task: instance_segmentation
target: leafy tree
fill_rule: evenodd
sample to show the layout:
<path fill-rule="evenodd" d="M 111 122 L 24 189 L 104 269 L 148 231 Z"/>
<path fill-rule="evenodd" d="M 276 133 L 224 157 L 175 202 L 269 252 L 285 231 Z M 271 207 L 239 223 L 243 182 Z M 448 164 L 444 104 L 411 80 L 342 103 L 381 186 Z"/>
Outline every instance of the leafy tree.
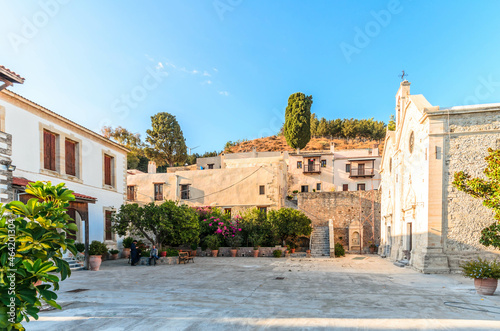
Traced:
<path fill-rule="evenodd" d="M 454 179 L 453 184 L 457 189 L 466 193 L 475 198 L 483 199 L 483 205 L 494 210 L 496 221 L 489 226 L 483 229 L 481 233 L 480 243 L 486 246 L 492 246 L 496 248 L 500 248 L 500 150 L 494 150 L 490 148 L 488 150 L 489 155 L 484 159 L 488 162 L 484 172 L 487 179 L 479 178 L 473 178 L 463 171 L 458 172 L 454 174 Z"/>
<path fill-rule="evenodd" d="M 309 236 L 312 231 L 311 220 L 301 211 L 291 208 L 282 208 L 276 211 L 274 210 L 270 211 L 268 217 L 273 227 L 275 236 L 283 243 L 288 240 L 295 242 L 299 236 Z"/>
<path fill-rule="evenodd" d="M 302 92 L 291 94 L 288 100 L 288 106 L 286 107 L 285 118 L 284 135 L 289 146 L 295 149 L 300 149 L 305 147 L 311 138 L 310 125 L 311 115 L 310 110 L 312 103 L 312 96 L 305 96 Z"/>
<path fill-rule="evenodd" d="M 371 132 L 371 137 L 373 140 L 377 140 L 379 141 L 385 138 L 386 132 L 386 126 L 384 122 L 380 121 L 373 121 L 371 125 L 372 125 Z"/>
<path fill-rule="evenodd" d="M 187 149 L 182 131 L 175 117 L 169 113 L 163 112 L 164 113 L 159 113 L 151 117 L 152 123 L 152 129 L 147 131 L 147 136 L 146 141 L 151 145 L 144 149 L 146 156 L 150 159 L 155 161 L 158 166 L 161 166 L 167 164 L 172 167 L 175 163 L 184 163 L 187 157 Z"/>
<path fill-rule="evenodd" d="M 356 119 L 352 119 L 352 118 L 349 120 L 344 120 L 342 129 L 342 133 L 345 138 L 349 139 L 353 139 L 357 137 L 358 133 L 358 122 L 360 122 Z"/>
<path fill-rule="evenodd" d="M 311 115 L 310 126 L 311 136 L 322 136 L 318 133 L 318 129 L 319 121 L 315 114 L 316 113 L 312 113 Z"/>
<path fill-rule="evenodd" d="M 241 219 L 240 224 L 242 231 L 243 242 L 248 246 L 250 242 L 254 246 L 258 246 L 262 245 L 267 246 L 273 246 L 277 243 L 273 231 L 273 227 L 270 221 L 266 216 L 266 214 L 262 212 L 257 208 L 253 208 L 248 210 L 243 214 Z"/>
<path fill-rule="evenodd" d="M 317 131 L 318 135 L 322 137 L 326 137 L 329 133 L 329 129 L 327 120 L 325 118 L 321 118 L 319 122 L 317 127 Z"/>
<path fill-rule="evenodd" d="M 138 169 L 141 162 L 141 159 L 145 159 L 144 152 L 144 145 L 141 140 L 140 134 L 136 133 L 135 134 L 120 126 L 113 128 L 110 126 L 104 126 L 101 128 L 101 132 L 104 137 L 111 139 L 118 143 L 127 147 L 130 151 L 127 155 L 127 169 Z M 146 158 L 146 170 L 147 168 L 147 160 Z"/>
<path fill-rule="evenodd" d="M 388 130 L 390 131 L 394 131 L 396 130 L 396 126 L 395 117 L 394 115 L 391 115 L 390 118 L 388 125 Z"/>
<path fill-rule="evenodd" d="M 30 317 L 38 319 L 38 313 L 41 306 L 41 300 L 56 308 L 62 309 L 56 302 L 59 283 L 71 275 L 70 267 L 63 257 L 63 252 L 69 249 L 75 256 L 77 252 L 73 240 L 66 237 L 78 229 L 66 212 L 70 201 L 75 200 L 72 191 L 65 188 L 63 183 L 53 186 L 49 183 L 37 182 L 28 185 L 25 192 L 32 195 L 36 198 L 31 199 L 25 204 L 19 201 L 14 201 L 4 206 L 0 206 L 1 217 L 0 222 L 0 330 L 23 330 L 22 321 L 30 322 Z M 46 284 L 37 285 L 38 280 Z"/>

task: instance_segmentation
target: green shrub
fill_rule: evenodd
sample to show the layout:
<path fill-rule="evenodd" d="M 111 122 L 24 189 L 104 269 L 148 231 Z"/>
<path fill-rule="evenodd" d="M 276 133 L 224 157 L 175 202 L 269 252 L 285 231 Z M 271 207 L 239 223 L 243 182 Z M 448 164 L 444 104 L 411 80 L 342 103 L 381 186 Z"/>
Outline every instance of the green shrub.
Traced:
<path fill-rule="evenodd" d="M 489 261 L 482 259 L 478 257 L 477 260 L 471 260 L 459 266 L 462 268 L 462 275 L 467 278 L 480 279 L 490 278 L 499 279 L 500 277 L 500 264 L 497 260 Z"/>
<path fill-rule="evenodd" d="M 119 250 L 113 249 L 108 251 L 110 252 L 108 253 L 113 254 L 118 254 L 119 252 Z"/>
<path fill-rule="evenodd" d="M 89 255 L 105 255 L 108 251 L 108 249 L 106 245 L 105 244 L 95 240 L 93 241 L 92 241 L 89 247 Z"/>
<path fill-rule="evenodd" d="M 219 236 L 215 235 L 210 235 L 205 238 L 205 241 L 209 249 L 210 248 L 212 250 L 218 250 L 220 246 L 220 241 Z"/>
<path fill-rule="evenodd" d="M 133 243 L 134 239 L 135 238 L 130 237 L 126 237 L 125 240 L 124 238 L 122 244 L 124 248 L 130 248 L 132 243 Z"/>
<path fill-rule="evenodd" d="M 179 256 L 179 251 L 175 249 L 171 248 L 169 248 L 165 251 L 167 252 L 167 257 L 172 257 Z"/>
<path fill-rule="evenodd" d="M 345 256 L 345 251 L 343 245 L 339 243 L 336 243 L 335 246 L 335 255 L 336 257 Z"/>
<path fill-rule="evenodd" d="M 67 189 L 62 183 L 52 187 L 51 183 L 38 182 L 27 185 L 25 192 L 35 197 L 31 199 L 25 204 L 19 201 L 14 201 L 4 206 L 0 205 L 0 330 L 24 330 L 22 322 L 29 322 L 31 318 L 38 319 L 38 313 L 43 301 L 60 310 L 62 308 L 56 303 L 57 295 L 54 291 L 59 290 L 59 282 L 64 280 L 72 274 L 69 265 L 63 258 L 63 253 L 67 250 L 76 256 L 77 252 L 73 239 L 69 239 L 67 235 L 73 235 L 78 229 L 66 212 L 70 202 L 75 200 L 71 190 Z M 42 281 L 43 285 L 35 285 L 37 281 Z"/>
<path fill-rule="evenodd" d="M 85 244 L 83 243 L 75 243 L 76 250 L 81 253 L 83 253 L 85 250 Z"/>
<path fill-rule="evenodd" d="M 191 250 L 197 250 L 198 244 L 196 243 L 192 243 L 190 246 Z"/>
<path fill-rule="evenodd" d="M 141 253 L 141 257 L 149 257 L 150 255 L 151 250 L 147 249 L 149 250 L 143 250 Z"/>
<path fill-rule="evenodd" d="M 282 254 L 282 251 L 280 250 L 274 250 L 273 252 L 273 256 L 276 258 L 280 258 Z"/>

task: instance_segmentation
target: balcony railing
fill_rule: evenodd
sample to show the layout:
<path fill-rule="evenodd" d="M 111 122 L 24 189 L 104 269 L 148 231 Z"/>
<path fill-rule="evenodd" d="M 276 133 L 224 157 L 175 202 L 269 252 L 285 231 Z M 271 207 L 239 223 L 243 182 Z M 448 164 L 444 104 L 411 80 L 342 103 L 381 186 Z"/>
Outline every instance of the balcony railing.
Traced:
<path fill-rule="evenodd" d="M 373 168 L 352 168 L 350 172 L 350 177 L 373 177 L 375 173 Z"/>
<path fill-rule="evenodd" d="M 305 164 L 303 168 L 303 173 L 320 173 L 321 171 L 320 164 Z"/>

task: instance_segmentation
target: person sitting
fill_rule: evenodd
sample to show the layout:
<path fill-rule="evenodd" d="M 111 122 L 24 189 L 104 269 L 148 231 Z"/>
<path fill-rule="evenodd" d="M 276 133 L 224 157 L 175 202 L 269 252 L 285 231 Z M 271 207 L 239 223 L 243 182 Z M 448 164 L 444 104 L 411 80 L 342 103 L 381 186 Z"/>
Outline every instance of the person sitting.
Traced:
<path fill-rule="evenodd" d="M 156 265 L 156 261 L 158 258 L 158 249 L 153 245 L 151 250 L 150 253 L 149 261 L 149 265 L 151 265 L 151 264 L 152 259 L 154 263 L 154 267 Z"/>

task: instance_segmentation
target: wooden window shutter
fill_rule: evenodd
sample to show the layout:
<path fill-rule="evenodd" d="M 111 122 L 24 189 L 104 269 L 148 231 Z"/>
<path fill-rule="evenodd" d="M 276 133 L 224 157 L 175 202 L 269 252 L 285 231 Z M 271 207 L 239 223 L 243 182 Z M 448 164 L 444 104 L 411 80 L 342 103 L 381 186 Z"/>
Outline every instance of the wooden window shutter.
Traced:
<path fill-rule="evenodd" d="M 52 133 L 44 130 L 44 144 L 43 148 L 44 152 L 44 168 L 50 170 L 56 171 L 56 161 L 55 159 L 56 155 L 55 151 L 56 145 L 55 137 L 56 138 L 55 134 Z"/>
<path fill-rule="evenodd" d="M 76 143 L 72 141 L 68 140 L 65 140 L 65 158 L 66 170 L 66 174 L 74 176 L 76 176 L 76 157 L 75 159 L 76 151 Z"/>
<path fill-rule="evenodd" d="M 112 178 L 111 167 L 112 159 L 110 156 L 106 155 L 105 156 L 105 167 L 104 171 L 105 179 L 105 184 L 108 185 L 112 186 Z"/>
<path fill-rule="evenodd" d="M 112 220 L 112 212 L 110 211 L 105 211 L 105 240 L 112 240 L 112 228 L 111 230 L 112 223 L 111 218 Z"/>

